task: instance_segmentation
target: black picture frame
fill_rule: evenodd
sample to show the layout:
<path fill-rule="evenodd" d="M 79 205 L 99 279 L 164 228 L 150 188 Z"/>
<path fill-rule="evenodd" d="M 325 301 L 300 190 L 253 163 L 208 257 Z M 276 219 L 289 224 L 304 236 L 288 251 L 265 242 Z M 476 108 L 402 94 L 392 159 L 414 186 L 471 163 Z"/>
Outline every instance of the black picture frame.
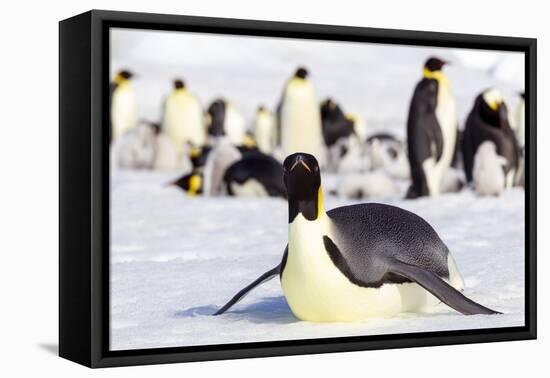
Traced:
<path fill-rule="evenodd" d="M 535 339 L 537 326 L 536 307 L 536 82 L 537 39 L 335 26 L 154 14 L 94 10 L 59 22 L 59 189 L 59 356 L 90 367 L 101 367 L 288 355 L 503 341 Z M 526 147 L 525 214 L 526 227 L 525 264 L 525 326 L 518 327 L 337 338 L 162 348 L 119 351 L 109 351 L 109 137 L 103 125 L 108 123 L 109 92 L 109 32 L 111 27 L 224 34 L 362 42 L 525 52 Z"/>

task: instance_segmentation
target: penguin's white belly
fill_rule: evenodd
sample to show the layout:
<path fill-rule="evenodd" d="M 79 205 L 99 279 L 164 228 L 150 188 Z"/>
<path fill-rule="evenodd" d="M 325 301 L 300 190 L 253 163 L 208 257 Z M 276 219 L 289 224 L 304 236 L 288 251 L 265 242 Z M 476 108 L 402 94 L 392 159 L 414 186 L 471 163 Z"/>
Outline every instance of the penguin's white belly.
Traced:
<path fill-rule="evenodd" d="M 250 179 L 243 183 L 244 184 L 239 184 L 235 182 L 230 183 L 233 192 L 235 196 L 240 197 L 264 197 L 268 196 L 268 194 L 264 187 L 261 183 L 254 179 Z"/>
<path fill-rule="evenodd" d="M 157 136 L 155 149 L 156 153 L 153 165 L 153 170 L 166 170 L 164 171 L 175 170 L 178 166 L 178 159 L 175 147 L 170 138 L 168 138 L 163 132 Z"/>
<path fill-rule="evenodd" d="M 259 150 L 269 155 L 273 150 L 275 146 L 276 137 L 275 132 L 275 127 L 273 117 L 269 115 L 262 115 L 257 117 L 255 132 L 256 140 Z"/>
<path fill-rule="evenodd" d="M 290 87 L 286 92 L 281 112 L 282 136 L 282 147 L 286 156 L 287 155 L 298 152 L 304 152 L 314 155 L 317 159 L 322 161 L 324 157 L 322 149 L 323 145 L 321 127 L 320 110 L 312 89 L 307 88 L 297 88 L 293 90 Z"/>
<path fill-rule="evenodd" d="M 244 119 L 240 113 L 231 105 L 227 105 L 224 122 L 224 129 L 229 139 L 234 145 L 238 146 L 243 144 L 246 130 L 246 124 Z"/>
<path fill-rule="evenodd" d="M 320 222 L 307 221 L 300 213 L 290 226 L 289 235 L 288 255 L 281 281 L 285 296 L 290 307 L 295 316 L 301 320 L 321 322 L 348 322 L 364 320 L 375 317 L 390 317 L 405 311 L 420 311 L 431 307 L 439 302 L 435 297 L 415 283 L 393 284 L 385 284 L 378 288 L 366 288 L 355 285 L 334 265 L 324 247 L 321 235 L 330 235 L 330 229 L 327 225 L 326 218 Z"/>
<path fill-rule="evenodd" d="M 130 88 L 117 88 L 113 94 L 111 116 L 113 139 L 116 139 L 123 135 L 132 129 L 137 126 L 137 108 L 135 96 Z"/>
<path fill-rule="evenodd" d="M 164 119 L 164 125 L 165 131 L 174 144 L 178 154 L 181 154 L 185 143 L 190 143 L 195 146 L 200 147 L 206 142 L 206 132 L 203 123 L 203 116 L 201 107 L 197 100 L 189 94 L 184 95 L 171 95 L 168 99 L 166 105 Z"/>
<path fill-rule="evenodd" d="M 441 129 L 443 141 L 443 148 L 441 158 L 437 161 L 434 159 L 427 159 L 423 164 L 429 190 L 431 195 L 439 195 L 443 179 L 452 162 L 453 156 L 455 151 L 457 127 L 456 104 L 450 92 L 442 88 L 438 97 L 438 101 L 436 109 L 436 117 Z"/>

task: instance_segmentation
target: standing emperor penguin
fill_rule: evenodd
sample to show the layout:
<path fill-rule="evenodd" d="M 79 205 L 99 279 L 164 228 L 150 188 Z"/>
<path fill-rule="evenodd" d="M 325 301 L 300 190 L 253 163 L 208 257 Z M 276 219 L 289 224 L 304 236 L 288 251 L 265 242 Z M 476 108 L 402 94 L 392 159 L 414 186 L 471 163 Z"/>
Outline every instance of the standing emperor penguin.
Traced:
<path fill-rule="evenodd" d="M 178 155 L 182 154 L 184 147 L 186 143 L 196 147 L 202 147 L 206 142 L 206 132 L 205 128 L 202 108 L 197 98 L 190 93 L 182 80 L 178 79 L 174 81 L 173 91 L 168 96 L 165 101 L 164 107 L 163 126 L 164 131 L 174 144 Z"/>
<path fill-rule="evenodd" d="M 474 158 L 480 145 L 486 141 L 490 141 L 494 143 L 497 155 L 502 156 L 506 161 L 504 168 L 506 188 L 512 187 L 519 166 L 520 156 L 520 152 L 515 134 L 510 125 L 507 107 L 502 94 L 496 89 L 488 89 L 477 96 L 474 105 L 467 118 L 463 134 L 462 151 L 465 172 L 467 181 L 472 183 L 473 177 Z"/>
<path fill-rule="evenodd" d="M 407 127 L 408 154 L 412 183 L 407 193 L 407 198 L 415 198 L 423 196 L 437 196 L 440 192 L 443 179 L 452 162 L 456 147 L 457 129 L 457 121 L 455 101 L 451 93 L 449 80 L 442 70 L 446 62 L 438 58 L 431 57 L 427 60 L 423 69 L 423 77 L 416 87 L 410 105 Z"/>
<path fill-rule="evenodd" d="M 314 156 L 303 153 L 296 153 L 285 158 L 283 180 L 287 191 L 289 210 L 288 243 L 280 264 L 262 275 L 238 293 L 214 315 L 223 313 L 256 286 L 275 276 L 280 276 L 283 291 L 292 312 L 298 319 L 319 322 L 346 322 L 359 321 L 374 317 L 387 317 L 410 311 L 423 311 L 441 302 L 464 314 L 492 314 L 497 313 L 469 299 L 460 292 L 464 289 L 464 283 L 451 253 L 435 231 L 424 219 L 413 213 L 390 205 L 371 203 L 339 207 L 326 212 L 323 207 L 321 181 L 319 166 Z"/>
<path fill-rule="evenodd" d="M 324 167 L 325 162 L 325 153 L 323 143 L 323 139 L 320 108 L 316 98 L 313 86 L 308 79 L 308 72 L 305 68 L 301 67 L 296 70 L 293 77 L 287 82 L 278 110 L 278 119 L 281 136 L 281 143 L 283 155 L 288 155 L 297 152 L 306 152 L 316 156 Z"/>
<path fill-rule="evenodd" d="M 135 95 L 131 83 L 131 79 L 134 75 L 131 71 L 123 70 L 116 74 L 113 81 L 110 85 L 110 128 L 109 133 L 111 141 L 115 140 L 137 126 L 138 121 L 137 112 L 137 104 Z"/>
<path fill-rule="evenodd" d="M 272 154 L 276 146 L 278 137 L 277 136 L 277 131 L 274 117 L 270 110 L 263 106 L 261 106 L 257 109 L 255 121 L 255 129 L 254 131 L 257 145 L 260 151 L 266 154 Z"/>

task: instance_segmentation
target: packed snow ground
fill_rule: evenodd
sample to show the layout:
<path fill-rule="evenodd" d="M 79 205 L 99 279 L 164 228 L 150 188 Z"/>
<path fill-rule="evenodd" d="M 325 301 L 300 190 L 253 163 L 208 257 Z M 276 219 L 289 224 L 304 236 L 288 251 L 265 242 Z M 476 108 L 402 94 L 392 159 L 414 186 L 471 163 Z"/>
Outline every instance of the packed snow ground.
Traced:
<path fill-rule="evenodd" d="M 281 199 L 269 198 L 250 199 L 188 197 L 177 188 L 164 186 L 174 174 L 135 171 L 117 173 L 112 177 L 111 242 L 111 349 L 115 350 L 330 337 L 518 326 L 524 325 L 524 191 L 520 189 L 509 190 L 499 197 L 477 197 L 470 189 L 433 199 L 376 201 L 389 203 L 411 210 L 427 220 L 450 248 L 465 279 L 467 296 L 505 314 L 493 316 L 464 316 L 441 304 L 430 314 L 405 314 L 389 319 L 373 319 L 358 323 L 319 324 L 299 321 L 292 314 L 286 302 L 278 279 L 274 279 L 253 291 L 226 314 L 216 317 L 210 316 L 240 289 L 266 271 L 279 263 L 287 240 L 287 202 Z M 334 177 L 326 176 L 323 180 L 326 210 L 352 202 L 327 195 L 335 183 Z"/>

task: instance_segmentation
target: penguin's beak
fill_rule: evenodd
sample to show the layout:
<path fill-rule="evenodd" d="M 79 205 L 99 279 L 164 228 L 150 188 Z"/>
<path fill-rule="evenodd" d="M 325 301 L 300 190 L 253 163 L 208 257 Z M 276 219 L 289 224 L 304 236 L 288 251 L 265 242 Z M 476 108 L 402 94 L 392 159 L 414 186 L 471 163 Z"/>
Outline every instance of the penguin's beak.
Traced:
<path fill-rule="evenodd" d="M 300 155 L 295 162 L 293 164 L 290 169 L 290 172 L 292 172 L 299 164 L 311 173 L 312 171 L 311 169 L 303 159 Z"/>

